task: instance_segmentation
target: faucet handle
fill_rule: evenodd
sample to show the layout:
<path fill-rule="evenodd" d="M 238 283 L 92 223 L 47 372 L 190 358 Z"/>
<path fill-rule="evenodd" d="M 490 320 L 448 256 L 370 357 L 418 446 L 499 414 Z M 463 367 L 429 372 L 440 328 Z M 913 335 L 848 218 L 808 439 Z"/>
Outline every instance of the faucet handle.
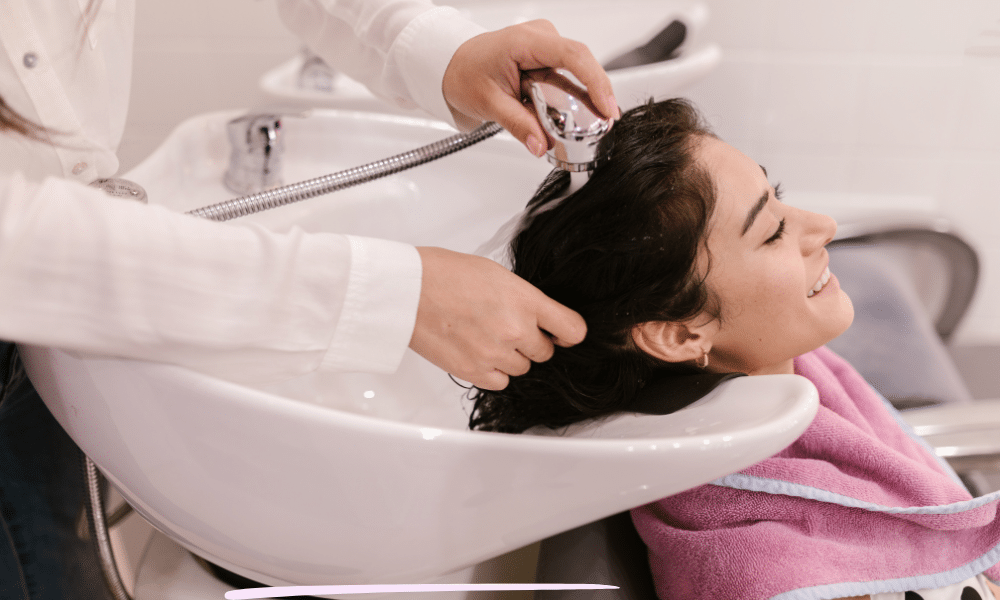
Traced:
<path fill-rule="evenodd" d="M 274 113 L 250 113 L 230 120 L 227 124 L 227 133 L 231 143 L 235 145 L 240 144 L 250 149 L 268 151 L 267 147 L 279 144 L 284 145 L 280 135 L 282 115 Z"/>
<path fill-rule="evenodd" d="M 234 119 L 227 123 L 227 133 L 231 146 L 230 162 L 224 178 L 225 186 L 234 192 L 242 194 L 259 192 L 282 184 L 282 156 L 284 148 L 284 141 L 281 129 L 281 115 L 272 113 L 251 113 Z"/>
<path fill-rule="evenodd" d="M 591 101 L 585 88 L 567 70 L 540 69 L 527 72 L 522 82 L 522 93 L 532 101 L 539 121 L 555 146 L 546 153 L 550 163 L 566 171 L 577 172 L 593 170 L 596 160 L 597 143 L 611 127 L 613 121 L 599 116 L 599 112 Z"/>

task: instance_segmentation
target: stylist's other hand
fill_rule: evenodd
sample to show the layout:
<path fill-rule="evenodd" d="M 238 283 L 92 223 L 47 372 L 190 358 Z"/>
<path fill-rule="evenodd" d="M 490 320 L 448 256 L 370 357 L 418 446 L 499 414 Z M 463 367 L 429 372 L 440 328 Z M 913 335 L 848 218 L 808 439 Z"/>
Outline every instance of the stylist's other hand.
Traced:
<path fill-rule="evenodd" d="M 565 68 L 575 75 L 587 88 L 591 101 L 604 117 L 617 119 L 620 114 L 607 74 L 584 44 L 561 37 L 549 20 L 535 20 L 473 37 L 460 46 L 453 56 L 446 70 L 442 85 L 444 98 L 459 121 L 459 114 L 476 121 L 494 121 L 501 125 L 526 146 L 533 155 L 540 156 L 548 149 L 549 141 L 532 111 L 521 102 L 521 71 L 544 68 Z"/>
<path fill-rule="evenodd" d="M 490 259 L 433 247 L 418 247 L 422 262 L 422 283 L 415 328 L 409 346 L 429 361 L 455 376 L 484 389 L 500 390 L 507 386 L 510 377 L 527 373 L 532 363 L 548 360 L 554 352 L 553 343 L 567 348 L 582 341 L 586 332 L 586 324 L 580 315 L 549 298 L 536 288 Z"/>

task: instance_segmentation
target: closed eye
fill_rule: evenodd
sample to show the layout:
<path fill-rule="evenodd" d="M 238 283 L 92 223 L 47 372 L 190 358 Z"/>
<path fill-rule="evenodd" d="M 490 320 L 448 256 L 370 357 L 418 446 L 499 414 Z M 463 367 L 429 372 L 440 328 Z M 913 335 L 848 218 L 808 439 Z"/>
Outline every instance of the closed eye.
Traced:
<path fill-rule="evenodd" d="M 775 199 L 781 201 L 783 194 L 783 190 L 780 182 L 773 186 Z"/>
<path fill-rule="evenodd" d="M 786 222 L 784 218 L 782 218 L 776 231 L 776 232 L 765 241 L 765 244 L 774 244 L 783 237 L 785 230 L 785 224 Z"/>

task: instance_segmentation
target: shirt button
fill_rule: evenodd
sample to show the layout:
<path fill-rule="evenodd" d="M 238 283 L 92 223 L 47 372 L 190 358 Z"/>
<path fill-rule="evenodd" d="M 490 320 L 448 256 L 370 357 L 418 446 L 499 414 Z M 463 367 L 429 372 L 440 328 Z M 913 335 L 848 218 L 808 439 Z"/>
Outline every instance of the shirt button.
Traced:
<path fill-rule="evenodd" d="M 79 175 L 85 171 L 88 167 L 88 164 L 84 162 L 79 162 L 73 167 L 72 172 L 75 175 Z"/>
<path fill-rule="evenodd" d="M 23 63 L 26 68 L 32 69 L 37 65 L 38 61 L 38 57 L 36 53 L 32 52 L 24 53 L 23 59 Z"/>

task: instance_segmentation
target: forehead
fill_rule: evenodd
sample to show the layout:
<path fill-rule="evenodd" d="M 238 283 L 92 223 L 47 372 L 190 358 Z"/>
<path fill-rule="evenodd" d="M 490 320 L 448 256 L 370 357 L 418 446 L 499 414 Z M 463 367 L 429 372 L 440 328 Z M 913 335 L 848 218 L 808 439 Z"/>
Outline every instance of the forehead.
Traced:
<path fill-rule="evenodd" d="M 769 188 L 766 175 L 757 163 L 732 146 L 715 138 L 707 137 L 701 139 L 695 152 L 698 161 L 711 177 L 716 193 L 715 221 L 718 226 L 741 228 L 747 212 Z"/>

